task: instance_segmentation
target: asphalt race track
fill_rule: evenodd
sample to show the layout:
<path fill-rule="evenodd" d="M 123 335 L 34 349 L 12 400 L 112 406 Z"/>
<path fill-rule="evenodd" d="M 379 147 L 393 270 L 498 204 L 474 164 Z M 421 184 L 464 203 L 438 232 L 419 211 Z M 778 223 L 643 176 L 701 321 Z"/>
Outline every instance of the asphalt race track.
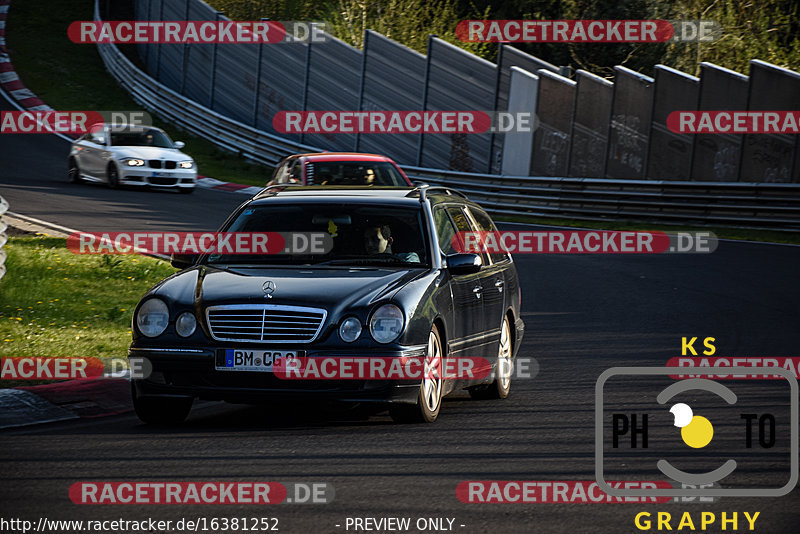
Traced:
<path fill-rule="evenodd" d="M 472 401 L 464 392 L 447 398 L 435 425 L 394 426 L 385 412 L 366 419 L 346 414 L 327 415 L 288 403 L 265 406 L 240 406 L 212 403 L 197 405 L 185 425 L 172 430 L 146 428 L 133 414 L 0 431 L 0 506 L 4 517 L 64 519 L 172 519 L 206 517 L 278 517 L 281 532 L 344 532 L 347 517 L 453 518 L 456 532 L 635 533 L 634 516 L 641 511 L 693 512 L 698 525 L 699 512 L 760 512 L 756 532 L 769 534 L 796 533 L 800 518 L 800 489 L 780 498 L 723 498 L 715 504 L 466 504 L 456 500 L 456 484 L 468 480 L 594 480 L 594 386 L 601 371 L 614 366 L 663 366 L 670 357 L 680 356 L 681 336 L 715 337 L 718 356 L 796 356 L 800 316 L 800 247 L 722 241 L 715 253 L 707 255 L 519 255 L 514 257 L 523 282 L 523 307 L 527 333 L 519 355 L 537 359 L 541 372 L 532 380 L 514 380 L 510 397 L 504 401 Z M 201 189 L 189 196 L 161 192 L 113 191 L 101 186 L 71 185 L 66 180 L 67 142 L 51 136 L 4 136 L 0 140 L 0 194 L 9 201 L 12 211 L 81 230 L 213 230 L 245 196 Z M 75 481 L 136 481 L 200 481 L 239 480 L 330 483 L 335 489 L 335 500 L 328 504 L 283 504 L 272 506 L 76 506 L 66 492 Z M 753 452 L 747 475 L 755 486 L 785 479 L 782 466 Z M 765 408 L 778 401 L 762 394 L 742 398 Z M 746 532 L 746 521 L 740 516 L 739 531 Z"/>

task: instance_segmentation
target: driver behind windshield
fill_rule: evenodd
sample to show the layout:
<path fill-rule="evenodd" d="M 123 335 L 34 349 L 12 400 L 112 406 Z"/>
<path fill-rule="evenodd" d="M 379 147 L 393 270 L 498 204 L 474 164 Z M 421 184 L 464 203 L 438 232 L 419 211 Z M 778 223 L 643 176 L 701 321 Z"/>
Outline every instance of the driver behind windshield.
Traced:
<path fill-rule="evenodd" d="M 394 240 L 392 236 L 390 227 L 386 225 L 380 226 L 370 226 L 364 232 L 364 244 L 366 252 L 371 255 L 384 254 L 390 254 L 408 262 L 420 263 L 420 258 L 416 252 L 401 253 L 399 252 L 393 252 L 391 246 Z"/>

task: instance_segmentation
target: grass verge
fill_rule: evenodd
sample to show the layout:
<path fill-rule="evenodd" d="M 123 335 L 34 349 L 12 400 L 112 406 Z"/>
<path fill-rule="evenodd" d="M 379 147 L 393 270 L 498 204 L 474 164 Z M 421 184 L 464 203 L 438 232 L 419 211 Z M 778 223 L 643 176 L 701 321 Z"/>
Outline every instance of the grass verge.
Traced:
<path fill-rule="evenodd" d="M 106 71 L 95 45 L 71 43 L 66 32 L 70 23 L 77 20 L 92 20 L 93 0 L 74 0 L 59 3 L 56 9 L 49 0 L 15 0 L 10 7 L 6 30 L 6 37 L 12 63 L 24 84 L 51 107 L 60 110 L 94 110 L 101 111 L 118 110 L 129 111 L 142 110 Z M 267 182 L 272 172 L 271 167 L 248 162 L 238 154 L 221 150 L 209 141 L 188 134 L 154 117 L 154 124 L 168 132 L 172 140 L 183 140 L 186 144 L 185 151 L 196 160 L 199 174 L 226 181 L 261 186 Z"/>
<path fill-rule="evenodd" d="M 66 239 L 38 236 L 10 237 L 5 247 L 8 253 L 6 274 L 0 284 L 0 357 L 95 357 L 107 360 L 111 358 L 126 358 L 131 336 L 131 321 L 134 308 L 146 290 L 163 278 L 174 273 L 175 269 L 165 262 L 146 256 L 76 255 L 66 249 Z M 21 382 L 0 381 L 0 387 L 21 386 Z M 25 381 L 23 385 L 30 385 L 35 382 Z"/>

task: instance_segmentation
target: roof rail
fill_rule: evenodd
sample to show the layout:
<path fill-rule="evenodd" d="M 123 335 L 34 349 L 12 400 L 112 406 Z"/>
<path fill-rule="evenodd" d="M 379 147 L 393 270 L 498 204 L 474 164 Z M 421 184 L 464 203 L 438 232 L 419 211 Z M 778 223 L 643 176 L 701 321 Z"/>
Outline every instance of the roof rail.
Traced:
<path fill-rule="evenodd" d="M 461 197 L 468 200 L 468 197 L 463 193 L 454 189 L 444 186 L 432 186 L 428 184 L 420 184 L 411 191 L 407 196 L 412 196 L 419 194 L 421 202 L 424 202 L 428 194 L 441 194 Z"/>
<path fill-rule="evenodd" d="M 270 190 L 277 189 L 282 190 L 291 187 L 303 187 L 302 184 L 283 183 L 285 184 L 274 184 L 266 186 L 259 191 L 255 196 L 259 196 L 270 192 Z"/>

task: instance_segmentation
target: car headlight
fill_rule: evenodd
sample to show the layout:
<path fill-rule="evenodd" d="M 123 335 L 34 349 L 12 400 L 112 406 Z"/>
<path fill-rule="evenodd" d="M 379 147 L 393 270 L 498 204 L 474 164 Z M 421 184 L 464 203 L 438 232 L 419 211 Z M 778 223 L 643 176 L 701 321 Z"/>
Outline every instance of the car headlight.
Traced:
<path fill-rule="evenodd" d="M 131 158 L 125 160 L 126 165 L 134 167 L 139 166 L 143 166 L 145 165 L 145 161 L 140 159 L 135 159 Z"/>
<path fill-rule="evenodd" d="M 193 161 L 183 161 L 179 163 L 179 167 L 185 169 L 189 169 L 193 168 L 194 164 Z"/>
<path fill-rule="evenodd" d="M 175 326 L 178 334 L 183 337 L 187 337 L 192 335 L 195 332 L 197 323 L 196 319 L 193 313 L 189 312 L 185 312 L 178 316 Z"/>
<path fill-rule="evenodd" d="M 167 326 L 169 321 L 169 314 L 167 305 L 161 300 L 157 298 L 152 298 L 143 303 L 138 312 L 136 318 L 136 323 L 139 330 L 142 334 L 148 337 L 156 337 L 163 333 Z"/>
<path fill-rule="evenodd" d="M 346 342 L 352 342 L 359 338 L 362 331 L 362 325 L 358 318 L 354 317 L 349 317 L 343 321 L 339 329 L 339 334 L 341 339 Z"/>
<path fill-rule="evenodd" d="M 370 333 L 374 340 L 380 343 L 388 343 L 393 341 L 399 337 L 403 330 L 404 326 L 404 316 L 400 308 L 393 304 L 384 304 L 375 310 L 372 315 L 369 323 Z"/>

